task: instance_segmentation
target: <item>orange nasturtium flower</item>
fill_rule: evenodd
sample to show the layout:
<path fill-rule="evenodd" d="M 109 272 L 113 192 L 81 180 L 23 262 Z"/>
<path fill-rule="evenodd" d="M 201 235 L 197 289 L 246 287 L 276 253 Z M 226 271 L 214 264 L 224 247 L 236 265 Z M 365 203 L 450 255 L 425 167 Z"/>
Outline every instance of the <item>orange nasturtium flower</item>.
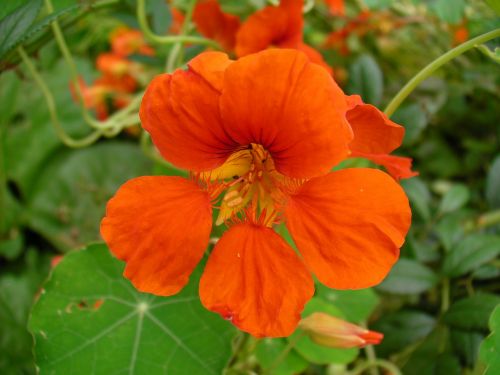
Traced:
<path fill-rule="evenodd" d="M 380 283 L 397 260 L 412 218 L 407 197 L 398 183 L 383 171 L 368 168 L 348 169 L 331 172 L 332 167 L 349 156 L 353 132 L 345 117 L 348 106 L 345 95 L 325 69 L 313 63 L 300 50 L 270 49 L 232 61 L 221 52 L 204 52 L 189 62 L 188 69 L 157 76 L 147 88 L 140 110 L 142 123 L 163 157 L 176 166 L 191 171 L 190 178 L 163 176 L 138 177 L 125 183 L 107 205 L 106 215 L 101 224 L 101 233 L 114 255 L 127 263 L 124 274 L 141 291 L 167 296 L 175 294 L 186 285 L 190 274 L 202 258 L 208 243 L 212 225 L 212 210 L 219 209 L 216 225 L 224 222 L 229 228 L 213 248 L 201 278 L 199 291 L 202 304 L 208 309 L 218 313 L 241 329 L 255 336 L 288 336 L 296 327 L 305 304 L 314 294 L 313 273 L 324 285 L 339 289 L 367 288 Z M 272 227 L 280 222 L 286 225 L 299 251 L 300 256 Z"/>
<path fill-rule="evenodd" d="M 279 6 L 267 6 L 253 14 L 243 23 L 236 35 L 236 43 L 235 52 L 238 57 L 244 56 L 264 50 L 270 47 L 287 48 L 298 49 L 305 53 L 309 58 L 313 62 L 321 65 L 331 73 L 331 68 L 324 60 L 321 54 L 312 47 L 303 42 L 303 29 L 304 25 L 303 12 L 303 0 L 281 0 Z"/>

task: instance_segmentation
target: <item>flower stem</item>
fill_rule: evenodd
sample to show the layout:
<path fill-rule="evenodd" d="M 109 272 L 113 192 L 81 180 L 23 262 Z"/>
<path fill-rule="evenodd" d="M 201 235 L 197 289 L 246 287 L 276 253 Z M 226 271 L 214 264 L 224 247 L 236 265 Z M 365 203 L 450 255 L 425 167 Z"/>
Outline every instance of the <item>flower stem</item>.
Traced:
<path fill-rule="evenodd" d="M 443 280 L 441 298 L 441 314 L 443 314 L 449 309 L 450 299 L 450 281 L 448 278 L 444 278 Z"/>
<path fill-rule="evenodd" d="M 219 45 L 213 40 L 201 37 L 181 35 L 177 36 L 163 36 L 155 34 L 150 28 L 147 21 L 145 6 L 145 0 L 137 0 L 137 17 L 142 31 L 147 38 L 154 42 L 159 44 L 184 43 L 182 44 L 190 43 L 194 44 L 207 45 L 219 49 Z"/>
<path fill-rule="evenodd" d="M 456 47 L 442 55 L 429 64 L 414 76 L 395 96 L 388 105 L 384 111 L 385 114 L 390 117 L 410 93 L 423 81 L 443 65 L 452 60 L 458 56 L 471 49 L 494 38 L 500 37 L 500 28 L 499 28 L 474 38 Z"/>
<path fill-rule="evenodd" d="M 370 368 L 370 374 L 373 375 L 379 375 L 379 372 L 376 365 L 375 364 L 377 361 L 377 359 L 375 351 L 373 347 L 373 345 L 369 345 L 364 348 L 364 349 L 368 359 L 368 363 L 373 364 Z"/>
<path fill-rule="evenodd" d="M 102 130 L 96 130 L 87 136 L 81 139 L 75 139 L 67 134 L 58 119 L 55 101 L 50 91 L 45 82 L 38 72 L 21 45 L 17 50 L 23 62 L 27 67 L 35 82 L 39 87 L 45 99 L 54 128 L 56 133 L 63 143 L 69 147 L 77 148 L 81 147 L 85 147 L 95 142 L 102 134 Z"/>
<path fill-rule="evenodd" d="M 376 359 L 375 361 L 371 361 L 363 363 L 363 364 L 356 368 L 354 370 L 351 374 L 352 375 L 359 375 L 361 374 L 366 370 L 370 368 L 377 367 L 383 368 L 387 370 L 392 374 L 390 375 L 402 375 L 401 371 L 400 370 L 397 366 L 390 362 L 386 360 L 380 359 Z"/>

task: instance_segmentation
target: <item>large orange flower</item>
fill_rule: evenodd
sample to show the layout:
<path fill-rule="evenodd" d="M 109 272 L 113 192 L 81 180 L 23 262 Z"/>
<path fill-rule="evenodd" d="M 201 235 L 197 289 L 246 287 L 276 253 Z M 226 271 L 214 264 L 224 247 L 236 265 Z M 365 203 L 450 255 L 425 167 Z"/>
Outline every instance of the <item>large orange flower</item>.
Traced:
<path fill-rule="evenodd" d="M 332 167 L 348 156 L 353 132 L 346 120 L 347 102 L 344 94 L 325 70 L 312 62 L 300 50 L 272 49 L 231 61 L 224 53 L 208 52 L 200 55 L 188 64 L 189 68 L 156 77 L 148 87 L 141 106 L 140 115 L 144 127 L 165 159 L 177 166 L 191 171 L 191 178 L 161 176 L 136 178 L 123 185 L 109 203 L 101 227 L 101 233 L 115 256 L 126 261 L 125 275 L 139 290 L 160 295 L 175 295 L 187 282 L 190 274 L 202 257 L 207 246 L 212 225 L 212 210 L 219 209 L 216 224 L 225 222 L 229 227 L 214 247 L 200 282 L 200 298 L 204 306 L 230 320 L 241 329 L 257 336 L 288 336 L 296 328 L 302 309 L 314 293 L 313 272 L 326 286 L 343 289 L 365 288 L 380 283 L 396 261 L 410 223 L 410 211 L 407 198 L 399 185 L 386 173 L 373 169 L 346 169 L 330 173 Z M 273 225 L 285 222 L 301 255 L 274 231 Z"/>
<path fill-rule="evenodd" d="M 331 73 L 331 68 L 324 60 L 321 54 L 313 48 L 303 42 L 303 29 L 304 25 L 303 12 L 303 0 L 281 0 L 279 6 L 268 6 L 251 15 L 241 26 L 236 36 L 236 44 L 235 51 L 238 57 L 244 56 L 261 51 L 270 47 L 289 48 L 297 49 L 302 51 L 309 57 L 311 61 L 323 66 Z"/>

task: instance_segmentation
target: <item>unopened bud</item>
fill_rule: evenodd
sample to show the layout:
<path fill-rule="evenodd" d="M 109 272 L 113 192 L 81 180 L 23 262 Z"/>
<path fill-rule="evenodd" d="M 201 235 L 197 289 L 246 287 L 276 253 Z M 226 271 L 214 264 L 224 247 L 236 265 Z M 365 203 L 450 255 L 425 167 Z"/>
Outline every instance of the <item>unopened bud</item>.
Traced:
<path fill-rule="evenodd" d="M 383 338 L 383 334 L 373 331 L 368 330 L 364 328 L 335 317 L 329 315 L 325 313 L 316 312 L 301 320 L 298 326 L 308 334 L 312 341 L 320 345 L 335 348 L 352 348 L 356 347 L 360 348 L 372 344 L 379 344 Z"/>

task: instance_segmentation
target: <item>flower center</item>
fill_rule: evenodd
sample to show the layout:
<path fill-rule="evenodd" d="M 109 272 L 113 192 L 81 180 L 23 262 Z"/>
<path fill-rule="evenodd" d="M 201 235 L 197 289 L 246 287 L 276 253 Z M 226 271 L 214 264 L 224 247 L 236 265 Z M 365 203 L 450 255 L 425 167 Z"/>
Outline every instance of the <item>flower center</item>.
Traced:
<path fill-rule="evenodd" d="M 285 177 L 276 171 L 271 155 L 260 144 L 252 144 L 247 148 L 233 153 L 221 167 L 203 174 L 204 177 L 217 182 L 224 186 L 225 193 L 220 204 L 220 211 L 215 225 L 219 225 L 229 220 L 236 221 L 246 218 L 264 225 L 269 226 L 276 222 L 278 214 L 277 207 L 283 196 L 280 186 Z"/>

